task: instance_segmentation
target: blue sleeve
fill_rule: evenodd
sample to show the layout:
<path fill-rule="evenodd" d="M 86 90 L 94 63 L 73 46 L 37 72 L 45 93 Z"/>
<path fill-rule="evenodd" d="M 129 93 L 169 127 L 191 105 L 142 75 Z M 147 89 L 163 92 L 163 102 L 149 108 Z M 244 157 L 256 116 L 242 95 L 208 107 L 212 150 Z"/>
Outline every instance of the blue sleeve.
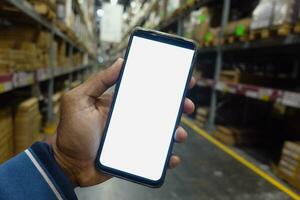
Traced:
<path fill-rule="evenodd" d="M 76 195 L 74 191 L 74 187 L 65 175 L 61 168 L 59 167 L 54 158 L 53 153 L 49 145 L 41 142 L 37 142 L 28 149 L 0 166 L 0 199 L 10 200 L 25 199 L 38 200 L 69 199 L 67 200 L 77 199 Z"/>

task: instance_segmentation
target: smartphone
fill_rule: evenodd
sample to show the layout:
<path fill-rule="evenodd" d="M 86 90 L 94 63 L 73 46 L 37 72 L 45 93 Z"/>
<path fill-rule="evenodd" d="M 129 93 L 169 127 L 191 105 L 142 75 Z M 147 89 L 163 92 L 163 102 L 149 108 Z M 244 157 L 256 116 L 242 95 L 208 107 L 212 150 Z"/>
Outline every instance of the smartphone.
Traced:
<path fill-rule="evenodd" d="M 111 107 L 101 141 L 96 161 L 96 165 L 99 170 L 114 176 L 151 187 L 159 187 L 163 184 L 174 141 L 174 135 L 180 121 L 185 97 L 191 77 L 193 62 L 195 58 L 196 46 L 194 42 L 175 36 L 155 31 L 147 30 L 138 28 L 134 30 L 130 37 L 123 64 L 116 86 Z"/>

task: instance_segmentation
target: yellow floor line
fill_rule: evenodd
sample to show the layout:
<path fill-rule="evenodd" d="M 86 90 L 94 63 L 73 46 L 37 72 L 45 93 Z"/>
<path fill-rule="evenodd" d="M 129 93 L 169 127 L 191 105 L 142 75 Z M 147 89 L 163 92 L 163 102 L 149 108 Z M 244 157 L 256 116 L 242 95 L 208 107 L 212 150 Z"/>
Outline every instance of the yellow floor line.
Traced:
<path fill-rule="evenodd" d="M 282 184 L 255 165 L 253 164 L 237 153 L 230 148 L 223 144 L 201 129 L 196 126 L 193 122 L 185 117 L 182 117 L 181 121 L 186 125 L 192 129 L 207 140 L 225 152 L 245 166 L 253 171 L 260 176 L 279 189 L 288 195 L 295 200 L 300 200 L 300 196 L 287 187 Z"/>

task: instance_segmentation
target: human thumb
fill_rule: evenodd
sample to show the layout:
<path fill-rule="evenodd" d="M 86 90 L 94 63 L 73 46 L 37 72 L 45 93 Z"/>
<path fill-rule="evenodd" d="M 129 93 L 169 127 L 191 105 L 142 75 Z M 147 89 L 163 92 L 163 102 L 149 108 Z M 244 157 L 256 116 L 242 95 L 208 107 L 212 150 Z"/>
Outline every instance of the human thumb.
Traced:
<path fill-rule="evenodd" d="M 87 95 L 96 98 L 100 96 L 117 81 L 123 63 L 123 59 L 122 58 L 118 58 L 112 66 L 104 70 L 99 72 L 93 76 L 82 85 L 83 92 Z"/>

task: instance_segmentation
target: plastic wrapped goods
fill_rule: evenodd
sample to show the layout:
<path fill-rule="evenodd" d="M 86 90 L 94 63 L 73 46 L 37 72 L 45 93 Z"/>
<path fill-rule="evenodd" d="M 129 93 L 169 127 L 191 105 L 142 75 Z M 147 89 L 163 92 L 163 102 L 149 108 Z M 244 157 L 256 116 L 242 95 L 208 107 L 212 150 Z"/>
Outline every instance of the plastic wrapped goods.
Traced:
<path fill-rule="evenodd" d="M 251 29 L 253 30 L 263 28 L 269 27 L 271 24 L 272 20 L 273 10 L 275 5 L 275 1 L 277 0 L 260 0 L 259 4 L 258 5 L 253 12 L 252 17 Z"/>

